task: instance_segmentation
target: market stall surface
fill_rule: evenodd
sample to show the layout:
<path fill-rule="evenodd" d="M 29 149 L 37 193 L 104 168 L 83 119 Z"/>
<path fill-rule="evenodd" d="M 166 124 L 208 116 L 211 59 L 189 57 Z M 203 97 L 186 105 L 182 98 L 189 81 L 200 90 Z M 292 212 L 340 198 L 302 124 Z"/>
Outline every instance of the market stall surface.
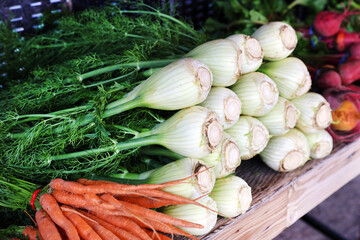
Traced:
<path fill-rule="evenodd" d="M 317 207 L 312 210 L 308 214 L 342 235 L 349 240 L 356 240 L 360 239 L 360 176 L 359 176 L 353 180 L 336 192 Z M 305 239 L 310 240 L 326 240 L 331 239 L 301 220 L 299 220 L 284 231 L 277 237 L 273 240 L 286 240 L 290 239 L 295 240 L 301 240 Z"/>
<path fill-rule="evenodd" d="M 284 173 L 279 173 L 272 170 L 263 163 L 260 158 L 255 158 L 247 161 L 243 161 L 235 174 L 241 177 L 252 187 L 253 199 L 251 208 L 244 214 L 232 219 L 228 219 L 220 218 L 217 223 L 212 232 L 198 238 L 209 240 L 229 240 L 245 239 L 248 240 L 259 239 L 264 240 L 269 239 L 273 239 L 303 216 L 316 207 L 329 197 L 334 194 L 345 185 L 357 177 L 360 173 L 360 138 L 353 143 L 346 145 L 340 145 L 336 146 L 332 154 L 326 158 L 310 161 L 300 168 L 292 172 Z M 359 212 L 358 204 L 352 212 Z M 347 207 L 347 214 L 352 213 Z M 344 205 L 341 200 L 337 204 Z M 360 198 L 354 196 L 354 201 Z M 290 239 L 295 239 L 293 234 Z M 181 237 L 177 239 L 185 239 Z M 334 209 L 329 212 L 335 211 Z"/>

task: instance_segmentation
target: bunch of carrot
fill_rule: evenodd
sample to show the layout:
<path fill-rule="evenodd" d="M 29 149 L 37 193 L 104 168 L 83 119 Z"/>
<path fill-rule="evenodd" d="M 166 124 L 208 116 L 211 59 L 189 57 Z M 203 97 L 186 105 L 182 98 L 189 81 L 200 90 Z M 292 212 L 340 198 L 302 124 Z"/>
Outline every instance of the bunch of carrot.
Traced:
<path fill-rule="evenodd" d="M 76 182 L 67 181 L 60 179 L 55 179 L 51 181 L 49 185 L 51 193 L 45 193 L 41 195 L 39 201 L 41 208 L 37 211 L 35 216 L 37 228 L 26 227 L 23 234 L 27 236 L 29 240 L 35 239 L 54 240 L 66 239 L 73 240 L 87 239 L 92 240 L 96 239 L 117 240 L 144 240 L 157 239 L 161 240 L 172 239 L 162 233 L 170 234 L 172 236 L 175 234 L 186 236 L 192 239 L 197 239 L 193 236 L 183 231 L 176 227 L 204 228 L 202 225 L 175 218 L 151 209 L 170 205 L 187 204 L 193 204 L 207 208 L 207 207 L 193 200 L 162 191 L 162 188 L 181 183 L 183 183 L 187 178 L 159 184 L 128 185 L 104 181 L 97 181 L 84 179 L 80 179 Z"/>

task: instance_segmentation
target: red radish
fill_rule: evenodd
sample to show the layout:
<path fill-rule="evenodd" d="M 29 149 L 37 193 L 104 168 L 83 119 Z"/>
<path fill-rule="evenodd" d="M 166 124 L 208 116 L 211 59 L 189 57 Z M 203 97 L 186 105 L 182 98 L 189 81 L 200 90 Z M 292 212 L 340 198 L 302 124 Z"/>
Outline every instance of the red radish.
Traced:
<path fill-rule="evenodd" d="M 356 81 L 360 79 L 360 60 L 354 60 L 352 61 L 348 61 L 344 63 L 339 66 L 339 70 L 343 85 L 347 85 L 351 84 Z"/>
<path fill-rule="evenodd" d="M 333 70 L 329 70 L 322 73 L 317 81 L 317 86 L 321 89 L 325 89 L 333 87 L 340 87 L 341 85 L 341 79 L 340 74 Z"/>
<path fill-rule="evenodd" d="M 341 28 L 336 37 L 336 45 L 339 52 L 343 51 L 355 43 L 360 43 L 360 37 L 359 33 L 355 33 L 347 32 L 346 30 L 342 29 Z"/>
<path fill-rule="evenodd" d="M 360 42 L 353 44 L 350 49 L 350 59 L 355 60 L 360 60 Z"/>
<path fill-rule="evenodd" d="M 339 32 L 342 21 L 348 16 L 352 15 L 359 14 L 359 12 L 352 11 L 348 11 L 352 1 L 349 1 L 349 5 L 348 6 L 344 11 L 343 13 L 340 13 L 332 11 L 323 11 L 317 14 L 314 21 L 314 27 L 317 32 L 321 35 L 325 37 L 330 37 L 334 35 Z"/>

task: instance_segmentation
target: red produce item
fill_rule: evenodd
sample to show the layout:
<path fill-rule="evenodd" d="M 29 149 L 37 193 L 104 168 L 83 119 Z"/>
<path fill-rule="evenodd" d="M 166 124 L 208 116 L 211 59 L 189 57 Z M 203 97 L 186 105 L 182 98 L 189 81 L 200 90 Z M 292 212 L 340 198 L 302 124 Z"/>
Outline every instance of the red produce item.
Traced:
<path fill-rule="evenodd" d="M 360 87 L 352 85 L 335 88 L 330 88 L 324 91 L 323 95 L 329 103 L 333 111 L 332 116 L 333 114 L 334 123 L 327 129 L 328 131 L 336 142 L 351 142 L 355 140 L 360 137 Z"/>
<path fill-rule="evenodd" d="M 345 50 L 353 44 L 356 43 L 360 43 L 360 37 L 359 33 L 355 33 L 347 32 L 346 30 L 342 29 L 341 28 L 336 37 L 336 44 L 337 50 L 341 52 Z"/>
<path fill-rule="evenodd" d="M 360 42 L 354 44 L 352 44 L 350 48 L 350 58 L 348 59 L 355 60 L 360 60 Z"/>
<path fill-rule="evenodd" d="M 317 81 L 317 86 L 321 89 L 325 89 L 335 87 L 335 88 L 340 87 L 342 83 L 341 78 L 339 73 L 333 70 L 330 70 L 323 72 L 320 76 Z"/>
<path fill-rule="evenodd" d="M 339 70 L 343 85 L 347 85 L 351 84 L 356 81 L 360 79 L 360 60 L 351 60 L 353 61 L 348 61 L 344 63 L 339 66 Z"/>
<path fill-rule="evenodd" d="M 325 37 L 330 37 L 334 35 L 339 32 L 342 21 L 348 16 L 356 14 L 359 14 L 359 12 L 353 11 L 349 11 L 349 7 L 350 7 L 352 1 L 349 1 L 349 5 L 348 6 L 344 11 L 343 13 L 340 13 L 332 11 L 323 11 L 317 14 L 314 21 L 314 27 L 317 32 L 321 35 Z"/>

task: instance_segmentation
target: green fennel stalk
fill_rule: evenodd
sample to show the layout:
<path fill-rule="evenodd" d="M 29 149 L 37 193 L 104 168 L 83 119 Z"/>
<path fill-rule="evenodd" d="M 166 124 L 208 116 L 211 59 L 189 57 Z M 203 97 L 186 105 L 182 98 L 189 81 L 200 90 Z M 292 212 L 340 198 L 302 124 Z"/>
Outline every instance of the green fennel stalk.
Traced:
<path fill-rule="evenodd" d="M 14 224 L 22 226 L 27 225 L 31 225 L 32 223 L 30 217 L 23 211 L 27 211 L 30 215 L 34 213 L 30 205 L 30 201 L 32 196 L 34 192 L 41 187 L 40 185 L 30 182 L 14 177 L 10 174 L 2 172 L 0 175 L 0 227 L 6 227 Z M 7 232 L 5 228 L 4 230 L 0 230 L 0 239 L 6 239 L 2 237 L 7 233 L 13 233 L 10 228 Z M 38 201 L 36 201 L 34 206 L 38 207 Z M 39 195 L 46 190 L 46 189 L 40 191 Z"/>

